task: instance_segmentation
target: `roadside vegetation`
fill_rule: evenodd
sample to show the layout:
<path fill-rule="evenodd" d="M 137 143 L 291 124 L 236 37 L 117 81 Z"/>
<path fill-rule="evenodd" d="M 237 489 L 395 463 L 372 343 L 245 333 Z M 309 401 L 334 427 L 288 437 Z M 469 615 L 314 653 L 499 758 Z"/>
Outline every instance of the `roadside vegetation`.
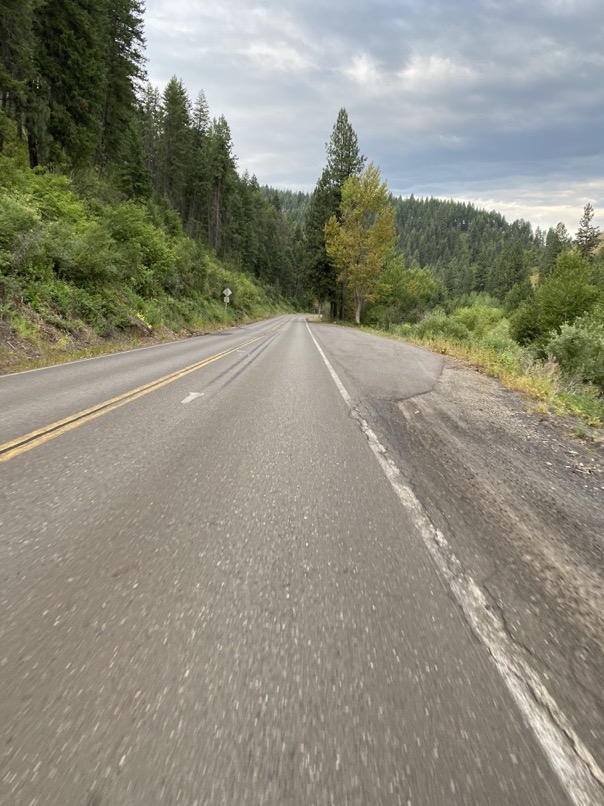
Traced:
<path fill-rule="evenodd" d="M 471 204 L 433 199 L 390 198 L 375 166 L 366 167 L 345 110 L 341 110 L 327 148 L 327 165 L 306 208 L 305 245 L 309 281 L 324 319 L 352 321 L 460 358 L 535 399 L 540 410 L 574 414 L 596 428 L 604 425 L 604 245 L 589 202 L 585 207 L 574 239 L 561 223 L 545 232 L 522 220 L 508 224 L 500 214 L 477 209 Z M 283 200 L 291 206 L 299 201 L 290 195 Z"/>
<path fill-rule="evenodd" d="M 238 169 L 228 122 L 223 116 L 211 117 L 203 90 L 192 100 L 176 75 L 161 92 L 146 82 L 141 0 L 109 0 L 100 4 L 38 3 L 31 0 L 9 0 L 0 8 L 0 287 L 0 371 L 113 349 L 145 340 L 172 338 L 287 310 L 315 310 L 328 320 L 351 321 L 461 357 L 537 399 L 544 409 L 576 413 L 595 426 L 604 424 L 604 250 L 590 203 L 586 205 L 574 239 L 562 224 L 545 232 L 522 220 L 509 223 L 500 214 L 451 200 L 391 197 L 376 165 L 367 165 L 345 108 L 340 110 L 326 148 L 326 163 L 312 194 L 261 187 L 255 177 Z M 226 313 L 221 293 L 227 286 L 233 293 Z"/>
<path fill-rule="evenodd" d="M 593 210 L 587 205 L 575 241 L 567 238 L 557 244 L 557 252 L 549 268 L 542 257 L 541 266 L 528 264 L 525 277 L 510 287 L 503 298 L 480 290 L 454 296 L 430 269 L 407 268 L 400 255 L 384 268 L 375 302 L 366 312 L 365 323 L 393 335 L 425 346 L 439 352 L 459 357 L 500 380 L 509 388 L 522 391 L 540 403 L 539 410 L 579 416 L 592 426 L 604 426 L 604 253 L 596 228 L 591 225 Z M 586 228 L 590 237 L 584 238 Z"/>
<path fill-rule="evenodd" d="M 238 172 L 228 124 L 222 115 L 212 119 L 202 90 L 192 103 L 181 81 L 173 77 L 162 92 L 146 83 L 142 2 L 138 0 L 108 0 L 102 4 L 38 3 L 31 0 L 8 0 L 0 11 L 0 335 L 0 367 L 4 371 L 116 348 L 150 338 L 172 338 L 235 322 L 264 317 L 305 304 L 304 290 L 293 271 L 294 236 L 273 195 L 261 190 L 254 176 Z M 232 292 L 228 309 L 224 309 L 222 293 L 227 286 Z"/>
<path fill-rule="evenodd" d="M 92 175 L 83 189 L 65 175 L 33 170 L 0 154 L 0 366 L 9 371 L 130 346 L 144 340 L 173 338 L 243 321 L 265 317 L 277 311 L 293 309 L 274 287 L 265 287 L 255 278 L 221 262 L 203 243 L 184 234 L 180 218 L 168 205 L 153 201 L 142 203 L 117 197 L 111 187 Z M 222 291 L 229 286 L 233 294 L 225 312 Z"/>

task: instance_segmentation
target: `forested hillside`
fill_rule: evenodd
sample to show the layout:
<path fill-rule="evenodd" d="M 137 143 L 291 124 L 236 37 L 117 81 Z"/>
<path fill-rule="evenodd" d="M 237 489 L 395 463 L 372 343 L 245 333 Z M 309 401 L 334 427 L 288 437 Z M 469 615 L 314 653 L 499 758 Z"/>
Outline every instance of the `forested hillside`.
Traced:
<path fill-rule="evenodd" d="M 224 317 L 221 292 L 227 284 L 232 291 L 229 319 L 264 315 L 305 295 L 295 269 L 293 232 L 275 200 L 262 193 L 255 177 L 239 171 L 228 124 L 223 116 L 211 117 L 202 89 L 193 103 L 180 80 L 172 78 L 162 93 L 145 83 L 143 4 L 137 0 L 104 0 L 95 4 L 64 0 L 7 0 L 0 6 L 0 322 L 3 354 L 11 353 L 11 345 L 39 353 L 45 344 L 72 345 L 133 333 L 196 331 Z"/>

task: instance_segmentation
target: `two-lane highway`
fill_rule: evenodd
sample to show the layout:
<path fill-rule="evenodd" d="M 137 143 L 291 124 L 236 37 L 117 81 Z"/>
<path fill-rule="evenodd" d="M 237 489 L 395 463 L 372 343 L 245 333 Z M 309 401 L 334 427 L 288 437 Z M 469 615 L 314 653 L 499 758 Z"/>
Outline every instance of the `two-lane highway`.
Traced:
<path fill-rule="evenodd" d="M 351 379 L 366 372 L 395 399 L 425 392 L 437 383 L 443 360 L 426 352 L 387 341 L 377 353 L 363 335 L 351 331 L 347 349 L 330 350 L 323 325 L 310 326 L 300 317 L 285 317 L 236 331 L 0 379 L 0 606 L 0 802 L 8 804 L 325 804 L 366 803 L 434 804 L 534 804 L 595 803 L 598 791 L 579 769 L 556 768 L 557 739 L 541 736 L 502 674 L 501 661 L 468 618 L 421 535 L 423 521 L 412 499 L 406 502 L 380 445 L 353 394 L 341 386 L 338 368 L 347 364 Z"/>

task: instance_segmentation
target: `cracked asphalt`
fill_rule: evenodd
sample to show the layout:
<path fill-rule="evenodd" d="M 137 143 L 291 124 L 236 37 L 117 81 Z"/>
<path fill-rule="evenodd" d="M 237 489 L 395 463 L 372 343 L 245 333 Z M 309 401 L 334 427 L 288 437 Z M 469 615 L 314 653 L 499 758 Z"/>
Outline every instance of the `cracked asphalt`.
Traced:
<path fill-rule="evenodd" d="M 493 658 L 425 546 L 413 510 L 402 505 L 324 364 L 302 317 L 287 317 L 222 334 L 0 379 L 1 441 L 5 442 L 232 348 L 230 354 L 0 463 L 0 802 L 8 804 L 361 804 L 547 804 L 578 803 L 505 683 Z M 347 390 L 463 568 L 478 583 L 518 650 L 525 654 L 597 763 L 602 764 L 601 654 L 602 506 L 596 475 L 563 475 L 564 437 L 546 437 L 514 397 L 423 350 L 349 330 L 315 324 L 310 328 Z M 547 471 L 535 462 L 547 454 Z"/>

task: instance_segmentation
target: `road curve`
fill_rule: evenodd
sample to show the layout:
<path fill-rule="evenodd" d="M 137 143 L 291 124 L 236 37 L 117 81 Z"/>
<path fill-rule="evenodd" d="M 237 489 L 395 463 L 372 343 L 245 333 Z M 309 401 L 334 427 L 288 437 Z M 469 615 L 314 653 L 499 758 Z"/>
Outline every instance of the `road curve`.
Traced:
<path fill-rule="evenodd" d="M 331 348 L 320 327 L 309 328 L 302 317 L 285 317 L 238 331 L 0 379 L 1 443 L 21 445 L 0 466 L 0 802 L 8 804 L 354 804 L 576 804 L 503 679 L 488 647 L 479 639 L 419 534 L 417 516 L 403 506 L 359 424 L 370 412 L 354 389 L 356 381 L 373 384 L 385 398 L 404 399 L 428 392 L 438 382 L 443 359 L 415 348 L 384 341 L 379 348 L 353 331 Z M 336 370 L 347 367 L 353 416 L 318 347 Z M 30 446 L 19 438 L 39 431 L 49 437 Z M 98 416 L 70 419 L 93 408 Z M 51 429 L 66 420 L 69 429 Z"/>

